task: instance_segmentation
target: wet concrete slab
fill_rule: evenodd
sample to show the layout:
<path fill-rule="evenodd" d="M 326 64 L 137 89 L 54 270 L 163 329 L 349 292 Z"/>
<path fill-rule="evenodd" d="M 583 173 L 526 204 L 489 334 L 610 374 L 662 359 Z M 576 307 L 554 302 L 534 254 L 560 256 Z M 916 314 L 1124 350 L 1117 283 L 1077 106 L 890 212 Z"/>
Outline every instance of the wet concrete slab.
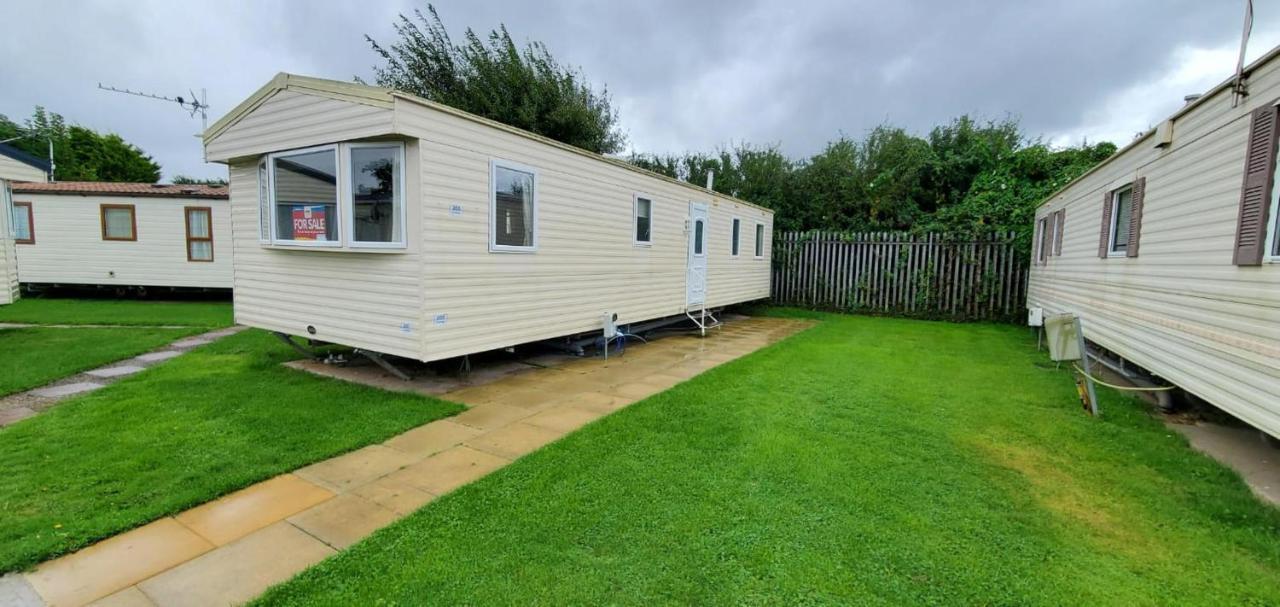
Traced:
<path fill-rule="evenodd" d="M 1169 424 L 1170 427 L 1187 437 L 1193 447 L 1237 471 L 1258 497 L 1280 507 L 1280 450 L 1260 435 L 1260 431 L 1252 428 L 1205 422 L 1199 422 L 1194 424 Z"/>
<path fill-rule="evenodd" d="M 124 365 L 120 366 L 95 369 L 86 372 L 84 374 L 99 378 L 113 378 L 122 377 L 135 374 L 145 370 L 146 367 L 134 365 Z"/>
<path fill-rule="evenodd" d="M 62 384 L 39 389 L 31 390 L 30 393 L 35 396 L 45 398 L 62 398 L 95 390 L 101 388 L 104 384 L 92 382 L 76 382 L 72 383 Z"/>

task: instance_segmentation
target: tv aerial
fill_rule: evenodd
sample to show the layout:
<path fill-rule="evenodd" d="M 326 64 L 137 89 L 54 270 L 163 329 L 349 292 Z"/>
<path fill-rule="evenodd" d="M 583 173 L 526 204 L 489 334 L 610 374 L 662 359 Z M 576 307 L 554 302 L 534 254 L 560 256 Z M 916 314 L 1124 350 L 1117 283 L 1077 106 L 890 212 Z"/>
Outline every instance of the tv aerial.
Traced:
<path fill-rule="evenodd" d="M 194 118 L 198 112 L 202 120 L 202 132 L 207 129 L 207 111 L 209 107 L 206 101 L 206 89 L 202 88 L 199 98 L 193 91 L 189 89 L 189 97 L 178 96 L 172 97 L 106 86 L 99 82 L 97 88 L 103 90 L 176 103 L 185 110 Z"/>

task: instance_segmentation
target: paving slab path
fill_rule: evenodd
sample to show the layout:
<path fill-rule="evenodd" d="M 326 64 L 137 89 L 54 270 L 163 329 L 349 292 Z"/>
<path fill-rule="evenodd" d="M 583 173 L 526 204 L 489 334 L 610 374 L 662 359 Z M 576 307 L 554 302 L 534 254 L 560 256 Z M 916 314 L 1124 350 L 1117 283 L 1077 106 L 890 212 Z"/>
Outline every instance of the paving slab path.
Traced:
<path fill-rule="evenodd" d="M 455 489 L 476 480 L 593 421 L 726 362 L 744 356 L 813 325 L 807 320 L 753 318 L 730 323 L 704 337 L 677 336 L 628 347 L 626 355 L 606 360 L 595 358 L 500 377 L 489 383 L 458 389 L 442 397 L 470 405 L 464 413 L 415 428 L 391 438 L 262 482 L 171 517 L 164 518 L 41 565 L 9 585 L 29 600 L 32 593 L 44 604 L 62 607 L 86 605 L 175 606 L 229 605 L 249 601 L 263 591 Z"/>
<path fill-rule="evenodd" d="M 4 427 L 35 415 L 54 406 L 64 399 L 99 389 L 122 378 L 138 373 L 155 364 L 181 355 L 192 348 L 211 343 L 216 340 L 237 333 L 247 327 L 234 326 L 180 339 L 160 349 L 65 377 L 46 385 L 0 398 L 0 427 Z M 0 323 L 0 328 L 33 327 L 47 327 L 68 329 L 102 327 L 105 325 L 34 325 L 7 323 Z M 149 327 L 121 326 L 111 327 L 125 329 Z M 159 327 L 164 328 L 190 328 L 186 327 Z"/>

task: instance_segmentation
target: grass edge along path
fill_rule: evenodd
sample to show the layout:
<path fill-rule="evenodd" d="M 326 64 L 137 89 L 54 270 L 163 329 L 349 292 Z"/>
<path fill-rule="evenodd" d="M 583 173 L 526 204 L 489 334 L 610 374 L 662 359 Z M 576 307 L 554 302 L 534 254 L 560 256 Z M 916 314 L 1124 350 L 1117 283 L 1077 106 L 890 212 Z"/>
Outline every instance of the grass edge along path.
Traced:
<path fill-rule="evenodd" d="M 0 307 L 0 323 L 127 326 L 186 326 L 220 328 L 232 325 L 232 304 L 228 301 L 167 301 L 111 299 L 33 298 L 28 297 Z"/>
<path fill-rule="evenodd" d="M 87 395 L 70 399 L 49 411 L 0 430 L 0 530 L 0 572 L 20 570 L 308 464 L 360 448 L 462 410 L 462 405 L 406 393 L 384 391 L 285 368 L 280 363 L 297 355 L 262 331 L 250 330 L 221 339 Z"/>
<path fill-rule="evenodd" d="M 807 314 L 825 319 L 820 325 L 608 416 L 470 485 L 453 492 L 263 594 L 257 605 L 411 604 L 425 596 L 442 603 L 728 603 L 987 604 L 1273 604 L 1280 601 L 1280 511 L 1258 501 L 1236 474 L 1196 451 L 1134 400 L 1103 390 L 1101 420 L 1081 414 L 1070 375 L 1052 367 L 1022 327 Z"/>

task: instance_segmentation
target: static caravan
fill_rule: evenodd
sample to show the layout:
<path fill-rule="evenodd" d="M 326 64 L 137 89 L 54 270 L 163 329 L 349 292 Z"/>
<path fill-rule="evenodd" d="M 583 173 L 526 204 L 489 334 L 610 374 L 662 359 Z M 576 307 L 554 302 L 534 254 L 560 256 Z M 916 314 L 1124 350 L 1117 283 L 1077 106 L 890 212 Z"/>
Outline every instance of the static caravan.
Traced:
<path fill-rule="evenodd" d="M 35 182 L 45 182 L 51 169 L 50 163 L 5 144 L 0 144 L 0 305 L 11 303 L 18 298 L 19 288 L 15 241 L 19 239 L 25 240 L 29 235 L 24 230 L 24 224 L 16 220 L 25 217 L 26 210 L 13 204 L 11 185 L 14 181 Z"/>
<path fill-rule="evenodd" d="M 1274 436 L 1280 437 L 1280 226 L 1275 183 L 1280 112 L 1280 46 L 1246 68 L 1237 86 L 1235 77 L 1190 101 L 1171 117 L 1047 199 L 1038 210 L 1027 305 L 1048 314 L 1067 312 L 1081 316 L 1086 339 Z"/>
<path fill-rule="evenodd" d="M 25 237 L 16 241 L 17 280 L 26 287 L 61 286 L 105 286 L 117 288 L 223 290 L 232 288 L 230 215 L 226 187 L 135 183 L 81 182 L 13 183 L 14 218 Z"/>
<path fill-rule="evenodd" d="M 205 132 L 207 159 L 229 164 L 235 264 L 234 309 L 237 323 L 426 362 L 603 329 L 605 314 L 624 324 L 689 314 L 700 318 L 704 310 L 769 297 L 772 211 L 395 90 L 281 74 Z"/>

